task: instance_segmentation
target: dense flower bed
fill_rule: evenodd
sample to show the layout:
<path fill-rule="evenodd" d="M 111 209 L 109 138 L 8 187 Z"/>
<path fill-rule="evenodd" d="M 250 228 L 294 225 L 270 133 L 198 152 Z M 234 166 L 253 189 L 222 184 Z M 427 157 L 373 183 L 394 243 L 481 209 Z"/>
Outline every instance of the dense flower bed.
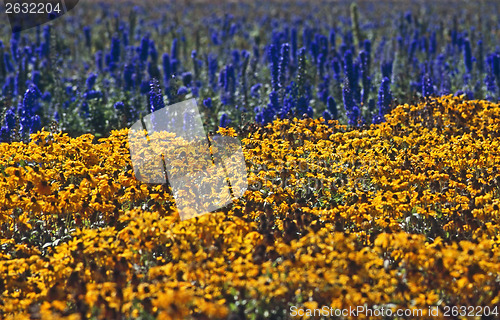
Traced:
<path fill-rule="evenodd" d="M 220 211 L 181 222 L 167 186 L 142 184 L 134 178 L 128 151 L 127 130 L 113 131 L 109 137 L 97 140 L 90 134 L 71 139 L 64 134 L 43 131 L 32 135 L 29 143 L 0 143 L 0 273 L 0 317 L 8 319 L 118 319 L 124 318 L 197 319 L 289 318 L 290 306 L 343 308 L 362 305 L 394 308 L 423 308 L 425 314 L 428 306 L 499 305 L 500 277 L 499 221 L 500 105 L 485 101 L 467 100 L 462 96 L 424 99 L 416 105 L 399 105 L 387 117 L 387 122 L 362 129 L 353 129 L 325 119 L 277 120 L 264 127 L 248 127 L 239 132 L 221 128 L 222 135 L 241 135 L 249 172 L 250 188 L 240 200 Z"/>
<path fill-rule="evenodd" d="M 115 129 L 128 127 L 143 116 L 160 108 L 193 97 L 199 100 L 207 130 L 217 130 L 217 126 L 240 126 L 250 118 L 263 126 L 276 118 L 324 117 L 352 125 L 379 123 L 398 101 L 406 102 L 415 96 L 465 94 L 470 98 L 498 101 L 500 94 L 499 6 L 496 1 L 438 1 L 423 1 L 412 3 L 405 1 L 328 1 L 195 1 L 190 5 L 169 1 L 140 2 L 134 0 L 83 2 L 61 18 L 43 26 L 12 34 L 7 23 L 0 26 L 0 142 L 26 141 L 29 135 L 56 121 L 60 128 L 74 137 L 88 132 L 100 137 Z"/>

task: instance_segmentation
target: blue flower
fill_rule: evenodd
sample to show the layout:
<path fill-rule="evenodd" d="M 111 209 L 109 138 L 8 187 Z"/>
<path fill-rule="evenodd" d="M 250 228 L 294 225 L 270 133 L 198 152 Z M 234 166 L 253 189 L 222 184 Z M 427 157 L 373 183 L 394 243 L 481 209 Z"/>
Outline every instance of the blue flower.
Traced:
<path fill-rule="evenodd" d="M 472 57 L 470 41 L 467 39 L 465 39 L 463 43 L 464 63 L 466 68 L 466 72 L 469 73 L 471 73 L 472 69 Z"/>
<path fill-rule="evenodd" d="M 353 56 L 351 50 L 347 50 L 344 55 L 344 73 L 347 79 L 347 84 L 350 88 L 352 97 L 353 100 L 358 101 L 359 94 L 358 85 L 358 71 L 355 67 L 353 61 Z"/>
<path fill-rule="evenodd" d="M 186 95 L 188 93 L 188 89 L 184 86 L 183 86 L 179 87 L 179 88 L 177 92 L 177 95 L 180 96 Z"/>
<path fill-rule="evenodd" d="M 44 42 L 41 43 L 39 50 L 40 56 L 41 58 L 46 57 L 48 57 L 50 53 L 50 31 L 48 34 L 48 38 L 46 38 Z M 44 36 L 45 34 L 45 30 L 48 30 L 44 28 Z"/>
<path fill-rule="evenodd" d="M 256 111 L 255 120 L 256 123 L 262 125 L 264 125 L 264 120 L 263 113 L 261 112 Z"/>
<path fill-rule="evenodd" d="M 215 31 L 213 31 L 211 35 L 211 40 L 214 45 L 218 45 L 220 44 L 217 32 Z"/>
<path fill-rule="evenodd" d="M 4 55 L 4 64 L 7 72 L 10 73 L 14 72 L 14 67 L 12 63 L 11 58 L 9 54 L 10 53 L 5 52 Z"/>
<path fill-rule="evenodd" d="M 404 15 L 404 17 L 407 21 L 409 25 L 410 24 L 412 23 L 412 12 L 410 11 L 406 11 Z"/>
<path fill-rule="evenodd" d="M 318 56 L 317 60 L 317 64 L 318 72 L 320 76 L 321 77 L 322 77 L 324 73 L 324 69 L 326 61 L 326 59 L 327 55 L 320 53 Z"/>
<path fill-rule="evenodd" d="M 52 98 L 52 97 L 51 93 L 47 91 L 48 92 L 45 92 L 42 96 L 42 101 L 49 102 L 51 102 Z"/>
<path fill-rule="evenodd" d="M 372 123 L 375 124 L 379 124 L 385 121 L 385 119 L 384 115 L 381 115 L 377 113 L 377 114 L 374 115 L 372 119 Z"/>
<path fill-rule="evenodd" d="M 97 74 L 93 73 L 92 73 L 87 77 L 86 82 L 86 86 L 87 90 L 89 90 L 93 89 L 94 84 L 95 85 L 97 77 Z"/>
<path fill-rule="evenodd" d="M 351 111 L 355 104 L 355 103 L 349 83 L 348 79 L 346 78 L 344 83 L 342 91 L 343 95 L 343 102 L 345 110 L 349 112 L 350 111 Z"/>
<path fill-rule="evenodd" d="M 358 107 L 357 106 L 353 106 L 352 110 L 348 112 L 347 111 L 348 120 L 348 124 L 352 126 L 357 126 L 359 117 L 360 115 L 360 111 Z"/>
<path fill-rule="evenodd" d="M 18 40 L 13 37 L 12 36 L 10 43 L 12 57 L 15 63 L 17 61 L 18 49 Z M 16 34 L 18 34 L 17 32 Z"/>
<path fill-rule="evenodd" d="M 226 113 L 223 113 L 220 119 L 219 127 L 226 128 L 229 124 L 231 121 Z"/>
<path fill-rule="evenodd" d="M 117 36 L 113 36 L 112 38 L 110 55 L 111 57 L 111 62 L 118 62 L 120 59 L 120 40 Z"/>
<path fill-rule="evenodd" d="M 160 78 L 160 72 L 157 66 L 153 61 L 149 61 L 148 64 L 147 68 L 148 72 L 150 78 Z"/>
<path fill-rule="evenodd" d="M 103 52 L 100 50 L 95 53 L 95 63 L 99 71 L 103 71 Z"/>
<path fill-rule="evenodd" d="M 178 42 L 177 38 L 174 38 L 172 42 L 171 51 L 171 56 L 172 60 L 178 60 Z"/>
<path fill-rule="evenodd" d="M 270 102 L 267 106 L 268 107 L 263 108 L 260 111 L 256 109 L 257 110 L 255 111 L 259 113 L 258 121 L 257 121 L 259 124 L 264 125 L 270 122 L 272 122 L 275 116 L 278 112 L 280 110 L 279 101 L 279 97 L 277 93 L 278 92 L 272 91 L 269 96 Z"/>
<path fill-rule="evenodd" d="M 142 80 L 140 86 L 140 93 L 143 94 L 147 94 L 150 90 L 150 82 L 146 80 Z"/>
<path fill-rule="evenodd" d="M 123 47 L 126 48 L 129 46 L 129 33 L 127 29 L 120 27 L 120 29 L 122 33 L 122 35 Z"/>
<path fill-rule="evenodd" d="M 85 118 L 89 116 L 89 112 L 90 112 L 88 103 L 84 101 L 85 102 L 82 102 L 80 110 L 80 115 Z"/>
<path fill-rule="evenodd" d="M 226 80 L 226 70 L 225 68 L 220 71 L 218 80 L 218 84 L 221 89 L 224 89 L 225 84 Z"/>
<path fill-rule="evenodd" d="M 0 142 L 9 142 L 11 141 L 11 137 L 12 133 L 7 127 L 3 126 L 0 129 Z"/>
<path fill-rule="evenodd" d="M 363 43 L 364 51 L 366 54 L 366 68 L 369 72 L 371 65 L 371 59 L 372 47 L 371 42 L 369 39 L 365 39 Z"/>
<path fill-rule="evenodd" d="M 390 105 L 392 101 L 392 95 L 390 91 L 390 82 L 389 78 L 385 77 L 382 80 L 380 88 L 378 94 L 378 99 L 379 115 L 383 115 L 387 114 L 390 110 Z"/>
<path fill-rule="evenodd" d="M 179 60 L 175 59 L 171 59 L 171 61 L 170 66 L 172 75 L 176 74 L 177 73 L 178 67 L 180 64 Z"/>
<path fill-rule="evenodd" d="M 312 41 L 311 43 L 310 41 L 310 52 L 312 56 L 314 62 L 317 62 L 317 59 L 319 54 L 319 50 L 318 45 L 316 41 Z"/>
<path fill-rule="evenodd" d="M 108 67 L 107 70 L 114 71 L 116 65 L 115 64 L 113 61 L 113 58 L 111 54 L 109 53 L 107 53 L 104 58 L 106 66 Z"/>
<path fill-rule="evenodd" d="M 210 97 L 205 99 L 204 98 L 203 105 L 206 107 L 210 109 L 211 107 L 212 109 L 212 100 Z"/>
<path fill-rule="evenodd" d="M 149 47 L 150 48 L 149 51 L 151 58 L 152 62 L 156 64 L 158 60 L 158 54 L 154 40 L 150 40 Z"/>
<path fill-rule="evenodd" d="M 12 108 L 11 108 L 6 112 L 5 117 L 5 124 L 9 130 L 13 130 L 16 126 L 16 119 L 15 110 Z"/>
<path fill-rule="evenodd" d="M 233 62 L 233 65 L 237 67 L 240 65 L 240 52 L 238 50 L 234 49 L 231 53 Z"/>
<path fill-rule="evenodd" d="M 422 78 L 422 94 L 424 97 L 429 96 L 434 94 L 434 90 L 433 83 L 431 77 L 427 74 L 425 74 Z"/>
<path fill-rule="evenodd" d="M 216 56 L 212 54 L 209 54 L 208 57 L 208 75 L 209 81 L 214 91 L 217 84 L 216 83 L 216 74 L 218 67 L 218 62 Z"/>
<path fill-rule="evenodd" d="M 316 34 L 316 42 L 318 43 L 319 53 L 321 56 L 322 54 L 325 59 L 325 61 L 328 54 L 328 41 L 327 37 L 321 34 Z"/>
<path fill-rule="evenodd" d="M 254 45 L 253 47 L 253 51 L 254 59 L 255 61 L 259 61 L 260 57 L 260 50 L 258 45 Z"/>
<path fill-rule="evenodd" d="M 229 32 L 230 36 L 234 36 L 235 35 L 238 28 L 238 25 L 234 23 L 232 24 L 231 25 Z"/>
<path fill-rule="evenodd" d="M 317 96 L 319 100 L 326 104 L 327 103 L 327 99 L 329 95 L 329 87 L 330 79 L 328 75 L 325 75 L 323 78 L 323 82 L 318 85 L 317 90 Z"/>
<path fill-rule="evenodd" d="M 41 73 L 37 70 L 33 72 L 32 79 L 33 84 L 34 84 L 38 87 L 40 88 Z"/>
<path fill-rule="evenodd" d="M 338 111 L 336 103 L 333 97 L 331 96 L 330 95 L 327 99 L 327 110 L 332 117 L 334 119 L 338 119 Z"/>
<path fill-rule="evenodd" d="M 279 57 L 278 50 L 274 44 L 270 44 L 269 46 L 268 53 L 268 58 L 270 63 L 271 75 L 271 81 L 273 90 L 277 91 L 279 88 Z"/>
<path fill-rule="evenodd" d="M 191 83 L 193 77 L 191 72 L 184 72 L 182 75 L 182 79 L 184 86 L 188 87 L 192 84 Z"/>
<path fill-rule="evenodd" d="M 408 60 L 411 61 L 413 60 L 414 55 L 417 48 L 418 43 L 418 39 L 415 37 L 414 37 L 410 44 L 408 52 Z"/>
<path fill-rule="evenodd" d="M 221 102 L 225 105 L 230 105 L 234 103 L 234 98 L 236 86 L 236 81 L 235 76 L 234 69 L 232 65 L 228 65 L 219 73 L 219 85 L 222 89 L 221 98 Z"/>
<path fill-rule="evenodd" d="M 31 123 L 31 124 L 29 128 L 29 133 L 31 134 L 40 131 L 42 128 L 41 119 L 39 115 L 36 115 L 32 118 Z"/>
<path fill-rule="evenodd" d="M 135 68 L 133 64 L 128 64 L 126 65 L 125 65 L 123 74 L 124 80 L 124 89 L 127 91 L 131 90 L 134 86 L 135 81 L 134 81 L 133 77 Z"/>
<path fill-rule="evenodd" d="M 36 111 L 37 112 L 40 107 L 37 100 L 41 97 L 41 93 L 36 85 L 31 85 L 27 90 L 24 95 L 22 105 L 22 115 L 24 116 L 30 117 L 34 115 Z"/>
<path fill-rule="evenodd" d="M 497 85 L 496 87 L 495 78 L 494 76 L 491 72 L 487 74 L 484 80 L 485 83 L 487 87 L 487 90 L 495 94 Z"/>
<path fill-rule="evenodd" d="M 166 85 L 169 81 L 171 76 L 171 67 L 170 56 L 166 53 L 164 53 L 162 57 L 163 66 L 164 78 L 165 83 Z"/>
<path fill-rule="evenodd" d="M 480 38 L 477 43 L 478 49 L 478 54 L 477 61 L 478 69 L 480 72 L 481 74 L 484 70 L 484 49 L 483 42 Z"/>
<path fill-rule="evenodd" d="M 262 86 L 261 82 L 256 84 L 251 87 L 250 93 L 251 91 L 251 96 L 257 98 L 260 96 L 259 93 L 259 91 Z"/>
<path fill-rule="evenodd" d="M 142 37 L 140 49 L 140 54 L 139 56 L 141 61 L 145 62 L 147 60 L 149 53 L 149 47 L 150 41 L 148 36 Z"/>
<path fill-rule="evenodd" d="M 500 54 L 496 53 L 495 53 L 488 55 L 487 59 L 488 65 L 489 63 L 491 73 L 494 75 L 497 81 L 497 83 L 500 83 Z"/>
<path fill-rule="evenodd" d="M 296 109 L 297 113 L 301 118 L 304 114 L 308 114 L 308 101 L 305 97 L 301 96 L 303 97 L 299 97 L 296 102 Z"/>
<path fill-rule="evenodd" d="M 296 61 L 297 59 L 297 30 L 294 26 L 291 30 L 291 53 L 293 61 Z"/>
<path fill-rule="evenodd" d="M 101 91 L 95 90 L 87 90 L 83 95 L 84 99 L 89 100 L 101 98 L 103 97 L 103 93 Z"/>
<path fill-rule="evenodd" d="M 150 83 L 150 93 L 149 91 L 150 99 L 149 97 L 150 103 L 150 112 L 154 112 L 161 109 L 165 107 L 163 97 L 160 86 L 157 80 L 153 79 Z"/>
<path fill-rule="evenodd" d="M 433 31 L 430 37 L 429 49 L 429 53 L 432 57 L 436 52 L 437 44 L 436 35 L 436 31 Z"/>
<path fill-rule="evenodd" d="M 393 62 L 392 60 L 388 61 L 383 61 L 381 65 L 381 70 L 382 76 L 383 78 L 387 77 L 387 78 L 391 79 L 392 76 Z"/>
<path fill-rule="evenodd" d="M 335 56 L 332 60 L 331 65 L 334 72 L 334 77 L 336 81 L 340 82 L 341 80 L 341 67 L 339 59 L 336 57 Z"/>
<path fill-rule="evenodd" d="M 114 109 L 118 110 L 119 111 L 123 111 L 125 107 L 124 103 L 120 101 L 118 103 L 117 101 L 114 105 Z"/>
<path fill-rule="evenodd" d="M 226 74 L 224 88 L 225 89 L 227 93 L 228 92 L 234 93 L 236 86 L 236 82 L 234 68 L 232 65 L 228 65 L 227 67 L 226 65 Z"/>
<path fill-rule="evenodd" d="M 85 40 L 85 44 L 87 48 L 90 48 L 91 46 L 91 28 L 89 26 L 85 26 L 83 29 Z"/>
<path fill-rule="evenodd" d="M 278 86 L 281 88 L 285 86 L 285 84 L 287 73 L 287 69 L 289 64 L 290 58 L 289 51 L 290 47 L 288 43 L 284 43 L 281 47 L 281 54 L 279 68 L 279 81 Z"/>
<path fill-rule="evenodd" d="M 331 48 L 332 51 L 335 51 L 336 47 L 336 33 L 334 29 L 332 27 L 329 32 L 329 41 Z"/>
<path fill-rule="evenodd" d="M 12 76 L 8 76 L 2 88 L 2 92 L 3 96 L 10 96 L 15 95 L 16 91 L 15 84 L 15 78 Z"/>

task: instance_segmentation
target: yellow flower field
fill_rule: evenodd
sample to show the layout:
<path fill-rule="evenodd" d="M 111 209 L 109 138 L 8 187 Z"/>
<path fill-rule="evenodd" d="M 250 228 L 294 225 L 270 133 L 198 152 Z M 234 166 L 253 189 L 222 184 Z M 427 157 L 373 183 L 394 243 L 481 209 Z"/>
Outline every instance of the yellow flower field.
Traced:
<path fill-rule="evenodd" d="M 113 131 L 109 137 L 97 140 L 91 134 L 74 138 L 58 133 L 40 132 L 33 135 L 30 143 L 0 143 L 0 319 L 288 319 L 292 307 L 314 309 L 324 306 L 341 309 L 351 306 L 422 309 L 426 318 L 430 306 L 500 306 L 500 292 L 500 105 L 484 101 L 469 101 L 459 97 L 447 96 L 396 107 L 382 124 L 355 130 L 322 119 L 278 120 L 264 128 L 245 128 L 240 132 L 249 174 L 249 189 L 242 199 L 218 212 L 181 222 L 168 186 L 143 184 L 134 178 L 128 149 L 127 130 Z M 235 136 L 233 129 L 221 129 L 219 133 Z"/>

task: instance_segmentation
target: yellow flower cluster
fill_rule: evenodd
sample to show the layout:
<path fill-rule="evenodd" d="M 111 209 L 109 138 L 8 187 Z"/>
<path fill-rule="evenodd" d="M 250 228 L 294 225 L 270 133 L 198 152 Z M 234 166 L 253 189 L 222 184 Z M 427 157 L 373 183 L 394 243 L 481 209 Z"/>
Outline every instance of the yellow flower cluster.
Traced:
<path fill-rule="evenodd" d="M 217 212 L 181 221 L 168 185 L 145 184 L 135 179 L 129 153 L 128 130 L 113 131 L 110 136 L 96 141 L 91 134 L 73 138 L 57 133 L 41 132 L 33 135 L 30 143 L 0 144 L 0 319 L 112 319 L 149 318 L 162 319 L 289 318 L 291 307 L 340 309 L 358 306 L 421 309 L 426 317 L 430 306 L 498 306 L 500 302 L 500 209 L 500 138 L 500 105 L 482 101 L 466 101 L 459 97 L 448 96 L 396 107 L 383 124 L 355 130 L 322 119 L 278 120 L 264 128 L 244 129 L 242 142 L 248 169 L 249 189 L 242 198 Z M 219 133 L 229 136 L 237 135 L 233 129 L 221 129 Z"/>

